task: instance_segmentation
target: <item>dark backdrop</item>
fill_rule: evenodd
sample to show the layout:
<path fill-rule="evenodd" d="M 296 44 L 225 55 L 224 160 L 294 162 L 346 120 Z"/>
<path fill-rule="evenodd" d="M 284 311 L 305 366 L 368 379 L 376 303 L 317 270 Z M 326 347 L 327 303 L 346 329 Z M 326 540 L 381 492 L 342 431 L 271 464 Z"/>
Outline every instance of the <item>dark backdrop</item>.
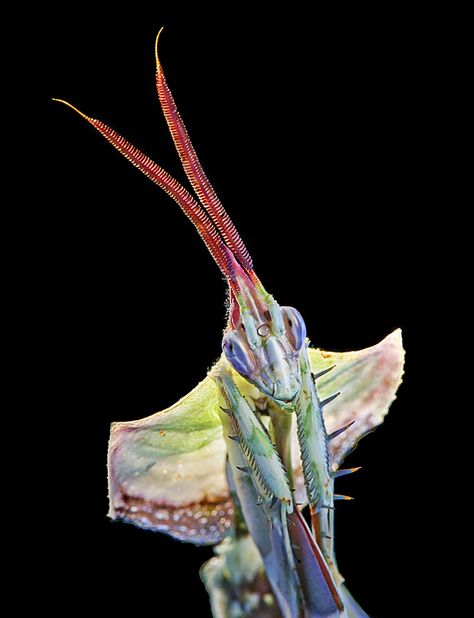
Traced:
<path fill-rule="evenodd" d="M 33 153 L 44 165 L 44 204 L 29 217 L 40 233 L 32 269 L 32 290 L 37 306 L 38 358 L 45 349 L 53 360 L 39 386 L 48 403 L 46 427 L 54 436 L 42 451 L 50 528 L 40 538 L 57 567 L 43 593 L 49 601 L 60 591 L 83 612 L 96 609 L 111 615 L 211 615 L 197 569 L 213 552 L 107 520 L 106 458 L 110 421 L 137 419 L 171 404 L 196 385 L 219 354 L 224 317 L 225 284 L 198 236 L 176 205 L 123 159 L 95 131 L 70 110 L 49 101 L 52 96 L 67 99 L 92 116 L 104 120 L 180 179 L 184 179 L 155 94 L 153 43 L 158 28 L 164 25 L 160 54 L 169 82 L 205 169 L 253 255 L 257 273 L 280 302 L 300 308 L 314 344 L 330 350 L 356 349 L 374 344 L 398 326 L 403 328 L 407 357 L 405 381 L 384 425 L 360 444 L 348 463 L 364 467 L 357 475 L 338 481 L 338 489 L 357 498 L 337 507 L 337 557 L 351 590 L 366 610 L 374 616 L 404 616 L 422 556 L 418 543 L 417 480 L 411 475 L 419 444 L 422 353 L 421 328 L 427 315 L 421 307 L 431 276 L 422 242 L 426 234 L 427 186 L 438 181 L 430 166 L 432 115 L 426 89 L 434 65 L 426 51 L 422 19 L 414 15 L 339 10 L 310 16 L 295 7 L 257 17 L 248 6 L 236 5 L 201 15 L 158 8 L 154 10 L 88 8 L 50 9 L 34 40 L 31 61 L 40 80 L 34 84 L 39 103 L 33 112 L 46 141 Z"/>

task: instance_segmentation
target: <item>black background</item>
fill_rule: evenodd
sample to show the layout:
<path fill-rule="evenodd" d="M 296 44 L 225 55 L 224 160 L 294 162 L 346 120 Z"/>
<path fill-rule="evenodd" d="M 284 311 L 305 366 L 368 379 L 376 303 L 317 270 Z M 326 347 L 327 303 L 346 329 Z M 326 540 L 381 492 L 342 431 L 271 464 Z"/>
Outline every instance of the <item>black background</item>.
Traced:
<path fill-rule="evenodd" d="M 155 94 L 153 45 L 157 30 L 164 24 L 160 55 L 169 83 L 205 169 L 252 254 L 258 275 L 280 303 L 296 306 L 304 316 L 313 344 L 333 351 L 371 346 L 397 327 L 402 327 L 407 356 L 405 381 L 385 423 L 350 455 L 348 464 L 364 466 L 358 474 L 338 481 L 338 491 L 355 496 L 355 502 L 337 505 L 337 560 L 356 599 L 373 616 L 404 616 L 423 557 L 416 495 L 421 487 L 412 467 L 420 461 L 421 389 L 424 379 L 423 331 L 427 318 L 424 300 L 430 288 L 434 265 L 425 241 L 438 216 L 433 206 L 442 189 L 433 162 L 440 133 L 433 132 L 432 76 L 439 62 L 428 42 L 431 30 L 426 17 L 407 13 L 339 10 L 308 14 L 296 6 L 257 16 L 251 7 L 241 4 L 191 16 L 187 9 L 169 10 L 158 9 L 85 7 L 49 9 L 33 43 L 34 92 L 38 102 L 30 117 L 44 136 L 40 146 L 31 146 L 43 170 L 44 203 L 27 216 L 38 234 L 30 284 L 36 307 L 37 357 L 45 350 L 52 361 L 38 387 L 47 402 L 47 434 L 54 438 L 42 448 L 43 472 L 39 481 L 50 526 L 40 539 L 57 567 L 43 593 L 50 603 L 60 590 L 81 611 L 101 610 L 111 615 L 211 615 L 197 569 L 213 552 L 108 521 L 105 459 L 110 421 L 137 419 L 173 403 L 197 383 L 220 354 L 226 286 L 194 229 L 173 202 L 124 160 L 94 130 L 70 110 L 49 101 L 52 96 L 67 99 L 89 115 L 105 121 L 182 181 L 184 177 Z"/>

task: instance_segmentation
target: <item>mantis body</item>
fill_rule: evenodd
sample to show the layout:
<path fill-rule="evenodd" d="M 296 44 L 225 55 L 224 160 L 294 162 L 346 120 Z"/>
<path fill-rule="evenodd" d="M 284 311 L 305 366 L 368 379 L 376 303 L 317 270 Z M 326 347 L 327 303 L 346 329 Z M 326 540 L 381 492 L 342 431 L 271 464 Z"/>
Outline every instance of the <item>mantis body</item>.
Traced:
<path fill-rule="evenodd" d="M 202 169 L 167 84 L 157 52 L 156 43 L 157 91 L 171 134 L 196 198 L 175 179 L 105 124 L 76 110 L 136 167 L 171 196 L 194 225 L 229 285 L 228 318 L 222 341 L 222 355 L 203 382 L 173 407 L 143 420 L 113 424 L 109 455 L 111 515 L 197 543 L 215 543 L 227 536 L 226 560 L 238 555 L 241 566 L 254 545 L 258 551 L 250 561 L 261 566 L 260 575 L 270 583 L 267 599 L 273 600 L 265 611 L 246 608 L 246 615 L 282 615 L 289 618 L 335 616 L 365 616 L 346 590 L 334 559 L 334 500 L 348 497 L 334 495 L 334 478 L 358 469 L 338 470 L 339 463 L 360 437 L 381 421 L 400 381 L 403 357 L 399 333 L 395 333 L 378 345 L 358 353 L 338 354 L 322 353 L 310 347 L 303 318 L 296 309 L 279 305 L 257 277 L 248 251 Z M 216 616 L 239 616 L 243 610 L 226 601 L 217 601 L 214 594 L 213 609 Z M 203 573 L 212 597 L 216 562 Z M 311 531 L 300 513 L 300 506 L 310 504 Z M 359 394 L 363 386 L 371 397 L 365 402 Z M 258 580 L 256 569 L 249 584 Z"/>

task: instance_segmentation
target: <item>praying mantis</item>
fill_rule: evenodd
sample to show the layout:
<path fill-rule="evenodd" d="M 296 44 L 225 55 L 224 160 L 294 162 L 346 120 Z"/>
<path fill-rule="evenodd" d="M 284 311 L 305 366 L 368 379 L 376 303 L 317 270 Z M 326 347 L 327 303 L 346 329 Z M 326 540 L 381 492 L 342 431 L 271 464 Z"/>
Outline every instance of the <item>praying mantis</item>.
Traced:
<path fill-rule="evenodd" d="M 126 158 L 173 199 L 195 227 L 228 284 L 228 315 L 222 341 L 222 354 L 203 381 L 173 406 L 139 421 L 112 423 L 109 447 L 109 482 L 110 516 L 193 543 L 218 545 L 215 558 L 203 567 L 202 574 L 216 618 L 244 616 L 283 616 L 287 618 L 343 616 L 354 617 L 367 616 L 347 591 L 334 556 L 334 501 L 351 499 L 333 492 L 336 477 L 354 472 L 360 468 L 340 469 L 340 463 L 361 437 L 381 423 L 402 379 L 404 354 L 399 330 L 378 344 L 360 352 L 332 353 L 310 347 L 304 319 L 296 308 L 281 305 L 266 290 L 255 272 L 250 254 L 203 170 L 168 86 L 158 54 L 159 31 L 155 45 L 157 92 L 170 132 L 194 195 L 153 161 L 101 121 L 87 116 L 66 101 L 54 99 L 74 109 L 113 145 Z M 308 504 L 311 526 L 306 523 L 300 509 Z"/>

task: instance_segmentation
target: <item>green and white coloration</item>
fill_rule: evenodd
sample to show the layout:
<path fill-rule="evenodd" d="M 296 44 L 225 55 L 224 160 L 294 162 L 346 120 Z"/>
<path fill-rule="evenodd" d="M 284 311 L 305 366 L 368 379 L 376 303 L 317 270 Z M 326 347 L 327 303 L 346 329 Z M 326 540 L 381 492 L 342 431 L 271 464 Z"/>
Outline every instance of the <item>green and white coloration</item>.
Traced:
<path fill-rule="evenodd" d="M 330 462 L 329 445 L 323 418 L 323 406 L 318 397 L 315 382 L 312 376 L 306 346 L 300 351 L 300 365 L 302 381 L 300 396 L 295 406 L 298 432 L 298 440 L 300 445 L 303 470 L 309 504 L 314 510 L 318 511 L 332 507 L 333 499 L 329 466 Z M 332 395 L 327 402 L 328 403 L 336 397 Z"/>
<path fill-rule="evenodd" d="M 230 368 L 225 366 L 216 376 L 216 380 L 225 408 L 221 406 L 222 413 L 228 415 L 230 419 L 230 428 L 235 431 L 233 436 L 229 434 L 228 438 L 237 441 L 245 457 L 246 466 L 240 468 L 250 474 L 255 483 L 256 488 L 262 498 L 270 501 L 278 500 L 284 503 L 288 512 L 291 513 L 293 509 L 293 502 L 288 477 L 278 454 L 265 427 L 252 410 L 234 382 Z M 226 420 L 221 418 L 223 426 Z"/>
<path fill-rule="evenodd" d="M 169 90 L 156 52 L 158 94 L 170 131 L 196 198 L 166 172 L 102 122 L 79 113 L 144 174 L 167 192 L 193 223 L 229 284 L 229 313 L 222 344 L 223 353 L 204 380 L 176 404 L 143 420 L 112 424 L 109 448 L 109 516 L 197 544 L 219 544 L 216 557 L 201 570 L 216 618 L 252 617 L 317 618 L 340 616 L 355 618 L 366 616 L 347 591 L 335 563 L 333 545 L 334 477 L 354 471 L 338 469 L 344 458 L 362 436 L 381 423 L 401 381 L 404 355 L 399 330 L 375 346 L 358 352 L 332 353 L 312 348 L 306 336 L 305 321 L 296 309 L 280 306 L 264 288 L 254 270 L 251 257 L 203 171 Z M 309 503 L 313 530 L 309 529 L 300 512 Z"/>

